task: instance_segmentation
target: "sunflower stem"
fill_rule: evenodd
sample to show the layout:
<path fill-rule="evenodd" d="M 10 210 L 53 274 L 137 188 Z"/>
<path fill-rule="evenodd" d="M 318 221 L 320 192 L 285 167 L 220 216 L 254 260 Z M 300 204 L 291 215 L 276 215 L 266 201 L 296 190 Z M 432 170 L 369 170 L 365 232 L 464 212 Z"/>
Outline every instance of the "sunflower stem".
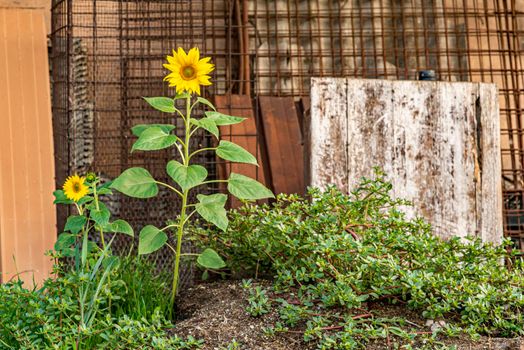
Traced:
<path fill-rule="evenodd" d="M 182 204 L 177 233 L 177 240 L 175 260 L 175 265 L 173 279 L 172 294 L 171 292 L 170 315 L 173 319 L 173 312 L 179 281 L 179 272 L 180 262 L 182 243 L 182 239 L 184 231 L 184 226 L 186 222 L 186 214 L 188 195 L 189 189 L 182 192 Z M 191 133 L 191 127 L 190 123 L 191 115 L 191 95 L 186 96 L 186 107 L 185 130 L 185 141 L 183 144 L 184 155 L 183 160 L 185 167 L 189 166 L 190 157 L 189 156 L 189 148 Z"/>
<path fill-rule="evenodd" d="M 97 181 L 94 181 L 92 185 L 93 187 L 93 193 L 96 209 L 98 212 L 100 209 L 99 202 L 99 198 L 97 192 Z M 102 227 L 101 226 L 99 231 L 102 247 L 105 251 L 106 246 L 105 244 L 104 235 Z"/>

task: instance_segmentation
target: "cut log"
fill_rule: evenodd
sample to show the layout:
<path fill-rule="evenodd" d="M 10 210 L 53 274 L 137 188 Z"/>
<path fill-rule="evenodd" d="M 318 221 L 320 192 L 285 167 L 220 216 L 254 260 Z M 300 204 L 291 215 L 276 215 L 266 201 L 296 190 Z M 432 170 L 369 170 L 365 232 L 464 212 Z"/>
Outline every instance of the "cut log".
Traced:
<path fill-rule="evenodd" d="M 499 113 L 496 87 L 492 84 L 401 81 L 323 78 L 312 80 L 311 101 L 311 116 L 309 122 L 307 154 L 310 184 L 319 187 L 334 184 L 344 191 L 349 193 L 360 181 L 361 177 L 372 177 L 374 166 L 382 167 L 393 186 L 393 197 L 412 200 L 414 207 L 404 209 L 410 217 L 422 216 L 432 224 L 434 233 L 444 238 L 455 236 L 464 237 L 468 235 L 479 237 L 485 241 L 500 242 L 502 235 L 502 206 Z"/>

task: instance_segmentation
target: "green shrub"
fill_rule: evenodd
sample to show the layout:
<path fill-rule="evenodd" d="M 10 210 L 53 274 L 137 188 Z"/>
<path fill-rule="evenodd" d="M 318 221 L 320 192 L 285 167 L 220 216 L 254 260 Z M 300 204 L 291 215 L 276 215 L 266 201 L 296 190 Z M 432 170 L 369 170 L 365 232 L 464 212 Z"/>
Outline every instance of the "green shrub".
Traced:
<path fill-rule="evenodd" d="M 367 339 L 393 332 L 398 322 L 394 320 L 379 322 L 375 319 L 361 318 L 363 303 L 377 301 L 403 302 L 410 308 L 421 311 L 424 317 L 432 319 L 444 318 L 454 320 L 461 329 L 473 335 L 480 333 L 491 335 L 510 336 L 524 335 L 524 278 L 522 261 L 517 260 L 507 267 L 502 263 L 512 258 L 505 245 L 495 246 L 472 239 L 462 241 L 457 238 L 444 241 L 432 235 L 430 226 L 421 219 L 408 220 L 400 210 L 408 202 L 392 199 L 389 195 L 392 186 L 384 180 L 382 174 L 377 173 L 377 180 L 364 179 L 358 189 L 348 196 L 333 188 L 325 190 L 310 189 L 308 201 L 295 195 L 280 195 L 272 206 L 247 206 L 231 213 L 230 225 L 226 232 L 196 230 L 195 241 L 213 248 L 225 258 L 235 274 L 255 276 L 275 276 L 273 291 L 282 296 L 269 301 L 270 306 L 276 307 L 282 322 L 275 327 L 281 329 L 302 325 L 305 340 L 320 340 L 319 348 L 352 348 L 364 345 Z M 250 300 L 250 307 L 256 315 L 268 311 L 262 290 L 255 290 Z M 456 333 L 456 328 L 450 326 L 445 330 L 451 334 Z M 394 331 L 408 339 L 412 335 Z M 297 299 L 293 304 L 288 303 L 290 298 Z"/>
<path fill-rule="evenodd" d="M 46 280 L 40 289 L 29 290 L 24 288 L 21 281 L 12 282 L 0 285 L 0 349 L 194 349 L 202 343 L 192 338 L 181 339 L 166 332 L 174 326 L 163 316 L 169 307 L 169 290 L 161 280 L 152 274 L 153 265 L 135 257 L 125 257 L 118 260 L 105 282 L 101 284 L 100 291 L 94 301 L 97 306 L 91 321 L 83 326 L 79 319 L 86 313 L 81 308 L 79 301 L 83 290 L 80 286 L 85 285 L 89 277 L 83 272 L 71 269 L 59 271 L 59 277 Z M 95 276 L 91 286 L 98 288 L 101 276 Z"/>

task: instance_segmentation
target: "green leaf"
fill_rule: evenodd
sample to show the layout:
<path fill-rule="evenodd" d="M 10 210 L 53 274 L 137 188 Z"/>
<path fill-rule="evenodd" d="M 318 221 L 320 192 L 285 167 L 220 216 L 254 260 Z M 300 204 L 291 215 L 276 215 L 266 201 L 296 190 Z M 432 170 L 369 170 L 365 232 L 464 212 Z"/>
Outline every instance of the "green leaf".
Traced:
<path fill-rule="evenodd" d="M 170 98 L 164 97 L 144 97 L 144 101 L 145 100 L 154 108 L 160 111 L 168 113 L 175 113 L 176 111 L 174 104 L 174 100 Z"/>
<path fill-rule="evenodd" d="M 207 248 L 199 255 L 197 259 L 197 263 L 201 266 L 207 269 L 215 269 L 217 270 L 226 267 L 226 265 L 222 258 L 219 256 L 217 252 L 210 248 Z"/>
<path fill-rule="evenodd" d="M 254 200 L 266 198 L 274 198 L 273 193 L 262 184 L 259 182 L 253 179 L 243 175 L 235 173 L 231 173 L 228 182 L 228 191 L 236 197 L 243 200 Z"/>
<path fill-rule="evenodd" d="M 203 118 L 199 119 L 191 119 L 191 123 L 206 130 L 212 134 L 216 137 L 219 138 L 219 130 L 215 122 L 209 118 Z"/>
<path fill-rule="evenodd" d="M 208 111 L 206 112 L 205 113 L 206 117 L 214 121 L 216 125 L 220 126 L 231 125 L 237 124 L 242 122 L 248 118 L 245 118 L 233 116 L 232 116 L 220 113 L 221 112 L 212 111 Z"/>
<path fill-rule="evenodd" d="M 152 225 L 146 225 L 141 231 L 139 237 L 139 241 L 138 252 L 140 255 L 147 254 L 151 253 L 161 248 L 167 241 L 167 235 L 156 227 Z"/>
<path fill-rule="evenodd" d="M 99 202 L 99 209 L 93 209 L 90 211 L 90 215 L 91 219 L 101 226 L 108 224 L 111 215 L 109 211 L 104 203 Z"/>
<path fill-rule="evenodd" d="M 79 215 L 69 216 L 65 224 L 64 231 L 68 231 L 74 234 L 76 234 L 80 232 L 86 223 L 88 219 L 84 216 Z"/>
<path fill-rule="evenodd" d="M 175 126 L 170 124 L 138 124 L 131 128 L 133 134 L 139 138 L 142 133 L 142 132 L 149 128 L 153 127 L 157 127 L 161 129 L 166 133 L 170 133 L 171 131 L 175 129 Z"/>
<path fill-rule="evenodd" d="M 54 245 L 54 250 L 59 251 L 60 251 L 71 248 L 71 247 L 76 241 L 77 236 L 73 234 L 65 233 L 61 233 L 58 237 L 58 238 Z"/>
<path fill-rule="evenodd" d="M 216 109 L 212 103 L 206 99 L 201 97 L 197 97 L 197 100 L 198 102 L 203 104 L 206 105 L 212 109 L 216 111 Z"/>
<path fill-rule="evenodd" d="M 181 188 L 184 191 L 199 185 L 205 180 L 208 174 L 207 170 L 202 166 L 198 165 L 194 165 L 186 166 L 177 161 L 173 160 L 168 163 L 166 169 L 169 175 Z"/>
<path fill-rule="evenodd" d="M 181 92 L 183 93 L 177 93 L 174 99 L 185 99 L 191 96 L 190 94 L 186 92 Z"/>
<path fill-rule="evenodd" d="M 236 162 L 258 165 L 255 157 L 250 153 L 246 150 L 240 146 L 228 141 L 221 140 L 216 150 L 216 154 L 221 158 L 225 160 Z"/>
<path fill-rule="evenodd" d="M 178 138 L 174 135 L 172 135 L 166 132 L 159 127 L 150 127 L 143 131 L 138 139 L 134 144 L 131 151 L 140 150 L 147 151 L 164 149 L 169 147 L 176 143 Z"/>
<path fill-rule="evenodd" d="M 53 192 L 54 197 L 55 195 L 55 199 L 53 202 L 53 204 L 73 204 L 74 202 L 66 197 L 64 191 L 62 190 L 57 190 Z"/>
<path fill-rule="evenodd" d="M 111 195 L 113 192 L 108 188 L 99 188 L 101 189 L 97 189 L 97 194 L 100 195 Z"/>
<path fill-rule="evenodd" d="M 94 200 L 94 197 L 92 196 L 87 195 L 83 197 L 76 203 L 79 205 L 83 205 L 90 202 Z"/>
<path fill-rule="evenodd" d="M 110 224 L 110 228 L 111 232 L 117 233 L 121 233 L 134 237 L 134 233 L 133 229 L 130 224 L 126 221 L 121 219 L 117 219 L 119 220 L 116 220 Z"/>
<path fill-rule="evenodd" d="M 197 198 L 199 202 L 195 206 L 196 211 L 207 221 L 215 225 L 224 231 L 227 229 L 228 224 L 228 220 L 225 208 L 224 207 L 227 200 L 227 195 L 223 194 L 218 194 L 206 195 L 198 194 Z"/>
<path fill-rule="evenodd" d="M 150 198 L 156 196 L 158 193 L 158 187 L 152 175 L 145 169 L 136 167 L 125 170 L 117 179 L 115 179 L 111 185 L 112 188 L 131 197 L 140 198 Z"/>

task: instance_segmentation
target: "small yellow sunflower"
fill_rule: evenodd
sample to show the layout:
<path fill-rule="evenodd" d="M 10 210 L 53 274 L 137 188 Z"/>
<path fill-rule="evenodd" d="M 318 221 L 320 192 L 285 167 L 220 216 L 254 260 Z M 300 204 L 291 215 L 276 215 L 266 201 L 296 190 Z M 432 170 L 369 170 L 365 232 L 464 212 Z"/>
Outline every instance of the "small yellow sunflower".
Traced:
<path fill-rule="evenodd" d="M 214 70 L 214 65 L 209 62 L 211 58 L 207 57 L 200 59 L 200 53 L 198 48 L 191 48 L 187 54 L 182 48 L 178 48 L 178 51 L 173 50 L 173 56 L 167 56 L 168 63 L 163 65 L 166 68 L 172 72 L 163 79 L 172 87 L 176 87 L 176 92 L 180 93 L 184 92 L 200 94 L 200 85 L 211 85 L 209 73 Z"/>
<path fill-rule="evenodd" d="M 65 182 L 63 186 L 64 193 L 67 198 L 76 202 L 77 202 L 82 198 L 88 193 L 88 187 L 84 183 L 86 178 L 77 176 L 79 175 L 75 175 L 68 177 Z"/>

